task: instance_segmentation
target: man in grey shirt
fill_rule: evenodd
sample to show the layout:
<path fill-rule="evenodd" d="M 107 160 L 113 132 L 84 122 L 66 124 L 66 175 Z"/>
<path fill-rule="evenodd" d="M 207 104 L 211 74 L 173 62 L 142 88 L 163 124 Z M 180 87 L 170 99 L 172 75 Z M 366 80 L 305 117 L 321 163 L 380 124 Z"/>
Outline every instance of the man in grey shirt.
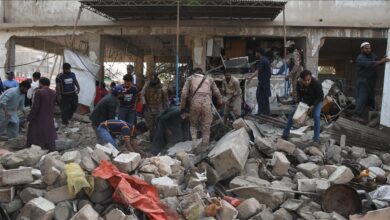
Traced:
<path fill-rule="evenodd" d="M 122 86 L 117 86 L 113 89 L 112 89 L 111 93 L 107 95 L 98 103 L 93 111 L 90 116 L 91 121 L 92 125 L 95 129 L 102 122 L 108 120 L 113 119 L 117 116 L 117 112 L 119 105 L 119 96 L 123 93 L 123 89 L 124 90 Z"/>

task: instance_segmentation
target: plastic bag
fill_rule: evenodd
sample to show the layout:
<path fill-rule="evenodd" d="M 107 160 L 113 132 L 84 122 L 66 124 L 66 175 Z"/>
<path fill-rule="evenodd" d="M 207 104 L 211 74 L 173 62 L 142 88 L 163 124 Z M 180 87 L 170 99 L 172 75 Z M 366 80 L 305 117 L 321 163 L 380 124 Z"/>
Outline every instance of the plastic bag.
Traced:
<path fill-rule="evenodd" d="M 157 192 L 155 188 L 139 178 L 138 177 L 130 176 L 128 174 L 120 172 L 114 165 L 107 161 L 103 160 L 100 165 L 93 172 L 93 176 L 108 180 L 109 184 L 114 188 L 113 199 L 115 201 L 126 205 L 130 205 L 135 208 L 143 212 L 152 220 L 167 220 L 168 216 L 162 208 L 160 202 Z"/>
<path fill-rule="evenodd" d="M 82 189 L 84 189 L 89 196 L 92 192 L 94 187 L 94 181 L 92 177 L 88 178 L 88 180 L 86 179 L 85 174 L 81 167 L 78 164 L 74 163 L 70 163 L 65 165 L 65 173 L 67 177 L 67 181 L 69 192 L 70 192 L 72 196 L 74 196 Z"/>

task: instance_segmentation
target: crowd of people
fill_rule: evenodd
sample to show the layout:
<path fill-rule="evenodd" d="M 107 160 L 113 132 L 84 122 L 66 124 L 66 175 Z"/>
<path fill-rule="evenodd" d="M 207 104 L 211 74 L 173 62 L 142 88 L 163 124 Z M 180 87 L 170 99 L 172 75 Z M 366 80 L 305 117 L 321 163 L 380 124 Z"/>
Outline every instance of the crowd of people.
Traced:
<path fill-rule="evenodd" d="M 161 138 L 161 128 L 166 128 L 165 133 L 172 135 L 172 129 L 162 121 L 174 115 L 185 121 L 189 121 L 190 138 L 197 139 L 200 130 L 202 140 L 196 151 L 202 154 L 208 150 L 210 139 L 210 130 L 213 119 L 213 112 L 223 108 L 223 121 L 227 123 L 242 116 L 242 93 L 239 80 L 231 74 L 230 70 L 225 70 L 222 86 L 219 90 L 213 79 L 205 74 L 201 68 L 195 68 L 185 82 L 181 92 L 181 101 L 177 110 L 172 109 L 167 92 L 160 80 L 157 73 L 152 75 L 144 85 L 137 84 L 137 76 L 132 65 L 128 65 L 127 72 L 123 77 L 123 83 L 118 85 L 113 82 L 108 90 L 103 82 L 96 81 L 96 93 L 90 118 L 98 140 L 102 144 L 109 143 L 120 149 L 122 144 L 126 150 L 140 152 L 134 140 L 137 122 L 137 113 L 141 110 L 148 129 L 150 142 L 157 138 Z M 33 73 L 31 81 L 27 80 L 19 84 L 15 79 L 13 72 L 6 72 L 7 79 L 0 84 L 0 133 L 7 138 L 14 138 L 18 135 L 21 122 L 17 111 L 24 112 L 27 124 L 27 147 L 33 144 L 41 146 L 52 151 L 56 150 L 55 143 L 57 135 L 54 123 L 54 113 L 56 104 L 60 106 L 62 126 L 67 126 L 78 106 L 78 94 L 81 88 L 76 76 L 72 71 L 70 63 L 63 63 L 63 72 L 56 77 L 56 91 L 50 89 L 50 80 L 44 77 L 38 72 Z M 313 144 L 320 145 L 320 119 L 324 96 L 321 83 L 315 79 L 310 71 L 303 68 L 299 51 L 290 43 L 289 47 L 290 61 L 284 60 L 288 65 L 280 65 L 278 61 L 271 63 L 263 49 L 256 49 L 256 55 L 257 61 L 253 72 L 246 74 L 246 80 L 250 81 L 257 76 L 258 82 L 256 96 L 258 107 L 258 114 L 268 115 L 271 113 L 269 99 L 271 92 L 270 82 L 272 65 L 284 66 L 290 70 L 285 80 L 291 80 L 293 84 L 293 93 L 296 103 L 303 102 L 309 106 L 309 114 L 314 118 L 314 129 Z M 371 46 L 367 41 L 361 44 L 361 53 L 357 59 L 357 97 L 355 113 L 355 117 L 361 118 L 366 106 L 375 107 L 374 96 L 374 88 L 377 77 L 375 67 L 390 61 L 387 57 L 379 59 L 371 51 Z M 293 122 L 294 109 L 289 116 L 282 138 L 288 139 Z M 30 113 L 25 112 L 25 105 L 31 105 Z M 161 149 L 153 150 L 156 155 Z M 140 103 L 141 109 L 136 108 Z"/>

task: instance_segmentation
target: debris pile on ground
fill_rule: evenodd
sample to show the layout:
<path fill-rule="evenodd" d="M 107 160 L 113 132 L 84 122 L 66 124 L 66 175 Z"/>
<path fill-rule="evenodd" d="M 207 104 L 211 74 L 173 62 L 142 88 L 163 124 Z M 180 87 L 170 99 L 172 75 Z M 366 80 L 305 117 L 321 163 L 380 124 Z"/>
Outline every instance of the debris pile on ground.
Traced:
<path fill-rule="evenodd" d="M 96 143 L 95 135 L 89 123 L 84 122 L 80 119 L 65 128 L 60 128 L 58 141 L 59 151 L 49 153 L 38 146 L 33 146 L 23 149 L 23 137 L 5 142 L 0 150 L 0 205 L 12 219 L 89 219 L 105 219 L 109 220 L 124 219 L 246 219 L 256 220 L 265 219 L 319 219 L 323 220 L 362 219 L 389 219 L 390 186 L 386 185 L 390 169 L 390 154 L 367 151 L 362 146 L 347 146 L 345 138 L 342 134 L 340 140 L 331 139 L 329 134 L 322 132 L 320 146 L 311 146 L 312 131 L 294 132 L 289 140 L 280 139 L 282 130 L 270 122 L 260 123 L 253 117 L 246 119 L 239 119 L 233 124 L 234 128 L 210 147 L 208 155 L 193 155 L 195 144 L 191 142 L 181 142 L 169 149 L 168 154 L 144 158 L 139 153 L 119 151 L 109 144 L 103 146 Z"/>

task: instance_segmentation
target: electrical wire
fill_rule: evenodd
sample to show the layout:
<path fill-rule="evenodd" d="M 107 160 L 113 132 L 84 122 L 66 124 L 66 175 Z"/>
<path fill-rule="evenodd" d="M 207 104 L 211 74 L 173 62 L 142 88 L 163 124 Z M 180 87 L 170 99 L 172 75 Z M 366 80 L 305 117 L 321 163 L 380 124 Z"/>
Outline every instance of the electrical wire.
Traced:
<path fill-rule="evenodd" d="M 46 60 L 47 60 L 56 56 L 58 55 L 55 55 L 42 59 L 27 63 L 15 65 L 7 67 L 4 66 L 0 67 L 0 69 L 5 69 L 15 67 L 24 66 L 39 62 Z"/>

